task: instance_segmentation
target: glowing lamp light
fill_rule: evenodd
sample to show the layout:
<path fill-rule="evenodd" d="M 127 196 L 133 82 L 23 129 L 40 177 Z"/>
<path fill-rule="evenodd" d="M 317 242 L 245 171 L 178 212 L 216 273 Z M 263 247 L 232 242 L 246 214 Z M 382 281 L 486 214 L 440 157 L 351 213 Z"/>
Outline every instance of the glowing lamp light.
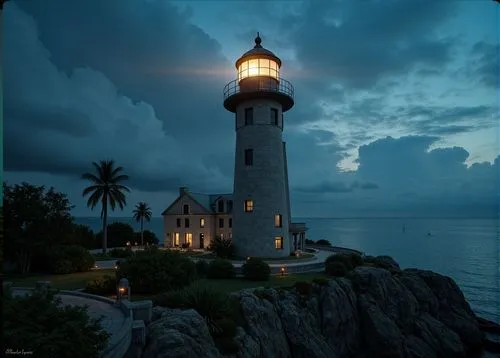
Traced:
<path fill-rule="evenodd" d="M 260 58 L 256 59 L 252 59 L 244 61 L 238 66 L 238 78 L 240 81 L 248 77 L 261 76 L 272 77 L 279 81 L 279 66 L 277 62 L 271 59 L 267 58 Z"/>
<path fill-rule="evenodd" d="M 285 266 L 282 266 L 280 270 L 281 272 L 281 276 L 285 276 L 286 272 L 286 270 Z"/>
<path fill-rule="evenodd" d="M 248 261 L 252 258 L 249 257 L 247 257 L 246 260 Z"/>
<path fill-rule="evenodd" d="M 118 285 L 117 296 L 117 300 L 118 304 L 121 300 L 125 299 L 130 300 L 130 290 L 129 281 L 125 278 L 121 278 Z"/>

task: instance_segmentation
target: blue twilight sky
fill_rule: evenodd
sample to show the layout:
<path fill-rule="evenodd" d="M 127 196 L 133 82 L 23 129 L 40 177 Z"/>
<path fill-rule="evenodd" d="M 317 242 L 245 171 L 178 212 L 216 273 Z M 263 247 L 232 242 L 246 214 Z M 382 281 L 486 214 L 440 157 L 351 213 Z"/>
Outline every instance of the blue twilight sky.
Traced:
<path fill-rule="evenodd" d="M 113 157 L 131 175 L 129 206 L 115 216 L 129 215 L 136 201 L 148 201 L 157 217 L 177 195 L 179 186 L 187 185 L 192 191 L 212 193 L 232 192 L 235 138 L 233 116 L 222 107 L 222 88 L 235 77 L 234 61 L 251 47 L 258 30 L 265 46 L 283 59 L 281 75 L 295 85 L 296 105 L 286 114 L 284 137 L 287 142 L 292 210 L 294 217 L 411 216 L 492 216 L 499 212 L 499 69 L 500 4 L 488 0 L 462 1 L 408 0 L 360 1 L 175 1 L 153 0 L 13 0 L 4 6 L 4 179 L 10 183 L 25 182 L 48 185 L 69 194 L 77 216 L 92 215 L 80 195 L 85 184 L 78 176 L 91 169 L 91 162 Z"/>

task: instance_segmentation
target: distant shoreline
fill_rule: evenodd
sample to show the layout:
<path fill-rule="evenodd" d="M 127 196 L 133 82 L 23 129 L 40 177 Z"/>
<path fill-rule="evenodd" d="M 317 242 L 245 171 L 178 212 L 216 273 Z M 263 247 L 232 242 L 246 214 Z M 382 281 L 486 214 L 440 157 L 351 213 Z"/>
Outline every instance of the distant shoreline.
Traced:
<path fill-rule="evenodd" d="M 384 217 L 379 217 L 296 217 L 293 219 L 302 219 L 325 220 L 348 220 L 371 219 L 398 219 L 402 220 L 427 219 L 434 219 L 438 220 L 449 219 L 494 219 L 500 220 L 500 216 L 448 216 L 439 217 L 435 216 L 429 217 L 418 216 L 412 217 L 413 216 L 401 217 Z M 132 215 L 128 216 L 108 216 L 108 219 L 131 219 Z M 92 219 L 100 219 L 100 216 L 74 216 L 74 218 L 81 219 L 91 218 Z M 162 216 L 155 216 L 151 219 L 162 219 Z"/>

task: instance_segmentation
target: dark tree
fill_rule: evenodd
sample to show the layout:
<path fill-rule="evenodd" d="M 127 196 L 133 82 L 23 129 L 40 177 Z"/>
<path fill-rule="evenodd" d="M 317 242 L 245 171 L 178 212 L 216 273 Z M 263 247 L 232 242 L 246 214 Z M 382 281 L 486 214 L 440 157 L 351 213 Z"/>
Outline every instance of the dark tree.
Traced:
<path fill-rule="evenodd" d="M 4 204 L 3 208 L 4 218 L 4 235 L 10 239 L 5 242 L 5 258 L 16 263 L 21 273 L 29 272 L 33 255 L 40 251 L 52 246 L 71 242 L 73 233 L 73 219 L 71 215 L 72 206 L 64 193 L 57 192 L 51 187 L 47 192 L 44 186 L 36 186 L 25 183 L 10 186 L 4 182 Z"/>
<path fill-rule="evenodd" d="M 126 203 L 126 198 L 125 193 L 131 192 L 128 188 L 120 183 L 129 179 L 128 175 L 122 174 L 124 168 L 120 166 L 116 167 L 114 160 L 104 160 L 99 163 L 93 162 L 95 173 L 86 173 L 82 175 L 82 178 L 90 181 L 92 185 L 84 189 L 83 194 L 84 197 L 90 194 L 87 204 L 92 210 L 99 204 L 101 204 L 101 216 L 103 228 L 102 247 L 104 255 L 107 249 L 107 228 L 108 206 L 114 211 L 117 205 L 123 210 Z"/>
<path fill-rule="evenodd" d="M 151 220 L 152 212 L 150 208 L 147 203 L 143 202 L 139 202 L 135 207 L 133 214 L 134 219 L 138 222 L 140 222 L 141 245 L 142 246 L 144 246 L 144 237 L 143 233 L 144 231 L 143 227 L 144 221 L 145 220 L 149 222 Z"/>

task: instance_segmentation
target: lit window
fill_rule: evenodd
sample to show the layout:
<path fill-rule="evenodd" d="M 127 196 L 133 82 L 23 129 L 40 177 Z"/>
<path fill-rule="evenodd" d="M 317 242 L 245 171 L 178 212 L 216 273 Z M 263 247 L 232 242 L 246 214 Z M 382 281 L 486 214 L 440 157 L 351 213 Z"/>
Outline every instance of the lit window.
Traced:
<path fill-rule="evenodd" d="M 190 224 L 190 222 L 188 218 L 186 218 L 184 222 L 184 224 L 185 228 L 189 228 Z"/>
<path fill-rule="evenodd" d="M 205 220 L 206 219 L 202 218 L 200 220 L 200 228 L 204 228 L 205 226 Z"/>
<path fill-rule="evenodd" d="M 251 59 L 253 60 L 249 60 L 248 74 L 250 76 L 255 76 L 259 75 L 259 66 L 258 59 Z"/>
<path fill-rule="evenodd" d="M 180 244 L 180 233 L 176 232 L 174 234 L 174 246 L 179 246 Z"/>
<path fill-rule="evenodd" d="M 271 124 L 278 126 L 278 110 L 274 108 L 271 108 Z"/>
<path fill-rule="evenodd" d="M 253 200 L 245 200 L 244 207 L 245 212 L 253 212 Z"/>
<path fill-rule="evenodd" d="M 184 204 L 183 207 L 183 213 L 184 215 L 188 215 L 189 213 L 189 206 L 188 204 Z"/>
<path fill-rule="evenodd" d="M 223 240 L 224 240 L 224 235 L 222 232 L 220 235 L 220 239 Z"/>
<path fill-rule="evenodd" d="M 219 228 L 223 228 L 224 226 L 224 220 L 223 218 L 219 218 Z"/>
<path fill-rule="evenodd" d="M 192 233 L 185 233 L 185 243 L 189 245 L 189 247 L 192 247 Z"/>
<path fill-rule="evenodd" d="M 248 166 L 252 166 L 253 164 L 253 149 L 246 149 L 245 152 L 245 165 Z"/>
<path fill-rule="evenodd" d="M 275 223 L 274 223 L 276 228 L 281 228 L 282 226 L 282 215 L 278 214 L 276 214 L 275 217 Z"/>
<path fill-rule="evenodd" d="M 253 123 L 253 108 L 245 108 L 244 117 L 245 115 L 245 125 L 252 125 Z"/>
<path fill-rule="evenodd" d="M 275 237 L 275 248 L 279 250 L 279 249 L 283 249 L 283 238 L 282 236 L 279 236 Z"/>

